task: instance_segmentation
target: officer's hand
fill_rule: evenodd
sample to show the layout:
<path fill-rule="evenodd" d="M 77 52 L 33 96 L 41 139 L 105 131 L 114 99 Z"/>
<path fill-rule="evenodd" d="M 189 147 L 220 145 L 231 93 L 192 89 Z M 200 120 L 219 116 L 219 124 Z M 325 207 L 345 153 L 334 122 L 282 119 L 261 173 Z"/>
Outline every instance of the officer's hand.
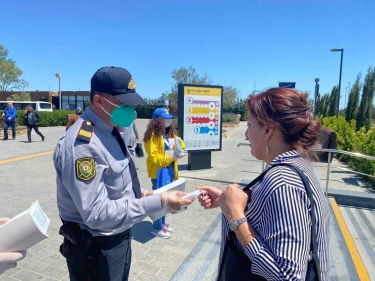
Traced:
<path fill-rule="evenodd" d="M 17 266 L 17 261 L 19 261 L 26 257 L 26 251 L 21 251 L 23 252 L 10 252 L 0 253 L 0 274 L 1 274 L 6 270 L 13 268 Z"/>
<path fill-rule="evenodd" d="M 163 209 L 170 213 L 174 214 L 186 210 L 188 205 L 192 204 L 192 200 L 188 199 L 184 199 L 180 197 L 187 195 L 188 193 L 176 190 L 170 190 L 163 194 L 164 196 L 166 193 L 165 203 Z"/>

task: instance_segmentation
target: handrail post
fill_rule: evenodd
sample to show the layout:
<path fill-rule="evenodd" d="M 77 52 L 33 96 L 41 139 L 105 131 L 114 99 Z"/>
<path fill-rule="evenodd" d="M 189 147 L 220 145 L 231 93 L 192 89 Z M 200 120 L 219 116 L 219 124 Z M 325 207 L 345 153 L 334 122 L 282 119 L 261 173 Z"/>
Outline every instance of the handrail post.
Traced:
<path fill-rule="evenodd" d="M 331 157 L 331 153 L 329 150 L 328 155 L 328 161 L 327 170 L 326 185 L 326 197 L 328 197 L 329 180 L 330 169 Z"/>

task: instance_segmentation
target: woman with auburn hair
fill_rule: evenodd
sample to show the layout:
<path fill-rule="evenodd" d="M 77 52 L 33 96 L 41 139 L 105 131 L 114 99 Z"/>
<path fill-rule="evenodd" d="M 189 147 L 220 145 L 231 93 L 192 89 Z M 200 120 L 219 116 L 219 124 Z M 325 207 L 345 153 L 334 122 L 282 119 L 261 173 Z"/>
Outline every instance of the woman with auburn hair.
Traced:
<path fill-rule="evenodd" d="M 148 175 L 151 179 L 153 191 L 159 187 L 156 186 L 157 180 L 157 173 L 159 168 L 168 168 L 172 170 L 174 175 L 174 180 L 178 180 L 178 168 L 177 159 L 183 157 L 183 155 L 175 152 L 176 141 L 180 142 L 182 149 L 184 149 L 185 145 L 183 141 L 177 137 L 176 131 L 171 122 L 174 117 L 173 115 L 169 114 L 165 108 L 159 108 L 155 110 L 144 135 L 144 146 L 148 155 L 146 163 Z M 171 225 L 165 223 L 165 216 L 159 219 L 154 221 L 152 234 L 161 238 L 170 238 L 174 230 L 169 226 Z"/>
<path fill-rule="evenodd" d="M 258 94 L 250 95 L 247 101 L 247 106 L 249 110 L 247 136 L 251 145 L 251 154 L 257 159 L 265 161 L 267 165 L 261 175 L 242 190 L 237 184 L 232 184 L 222 191 L 210 186 L 199 187 L 203 192 L 199 197 L 200 204 L 206 209 L 220 207 L 222 212 L 222 241 L 218 280 L 329 280 L 329 269 L 330 265 L 329 254 L 330 223 L 329 210 L 325 196 L 316 171 L 311 161 L 315 158 L 311 149 L 317 141 L 321 123 L 311 117 L 305 95 L 294 89 L 272 88 Z M 234 263 L 234 257 L 239 260 Z"/>

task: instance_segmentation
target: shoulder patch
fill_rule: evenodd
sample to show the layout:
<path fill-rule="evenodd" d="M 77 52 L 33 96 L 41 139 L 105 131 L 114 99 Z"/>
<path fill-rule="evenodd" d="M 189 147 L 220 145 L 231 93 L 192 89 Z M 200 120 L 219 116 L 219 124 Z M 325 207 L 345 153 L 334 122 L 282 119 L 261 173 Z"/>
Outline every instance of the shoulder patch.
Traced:
<path fill-rule="evenodd" d="M 93 124 L 89 121 L 85 121 L 85 119 L 81 124 L 81 126 L 78 132 L 76 139 L 82 140 L 88 142 L 90 142 L 92 136 L 95 128 Z"/>
<path fill-rule="evenodd" d="M 96 174 L 96 169 L 95 162 L 94 158 L 88 157 L 84 158 L 80 158 L 75 161 L 76 167 L 76 177 L 82 180 L 87 181 L 93 178 Z"/>

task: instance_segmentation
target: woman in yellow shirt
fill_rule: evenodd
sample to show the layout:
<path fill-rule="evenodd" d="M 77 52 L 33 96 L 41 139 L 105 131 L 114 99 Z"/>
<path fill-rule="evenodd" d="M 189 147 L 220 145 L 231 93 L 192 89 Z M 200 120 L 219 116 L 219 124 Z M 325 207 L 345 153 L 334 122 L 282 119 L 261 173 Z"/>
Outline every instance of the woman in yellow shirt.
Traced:
<path fill-rule="evenodd" d="M 179 141 L 183 150 L 185 148 L 185 144 L 181 139 L 177 137 L 176 131 L 170 121 L 175 117 L 167 112 L 166 108 L 159 108 L 155 110 L 144 135 L 144 146 L 148 156 L 146 162 L 148 175 L 151 179 L 153 191 L 159 188 L 156 186 L 157 180 L 157 172 L 159 168 L 170 168 L 174 174 L 174 180 L 178 180 L 178 168 L 177 159 L 178 159 L 184 156 L 182 154 L 176 153 L 175 149 L 176 141 Z M 152 234 L 161 238 L 170 238 L 174 230 L 169 226 L 171 225 L 165 223 L 165 217 L 163 217 L 153 222 L 153 229 Z"/>

